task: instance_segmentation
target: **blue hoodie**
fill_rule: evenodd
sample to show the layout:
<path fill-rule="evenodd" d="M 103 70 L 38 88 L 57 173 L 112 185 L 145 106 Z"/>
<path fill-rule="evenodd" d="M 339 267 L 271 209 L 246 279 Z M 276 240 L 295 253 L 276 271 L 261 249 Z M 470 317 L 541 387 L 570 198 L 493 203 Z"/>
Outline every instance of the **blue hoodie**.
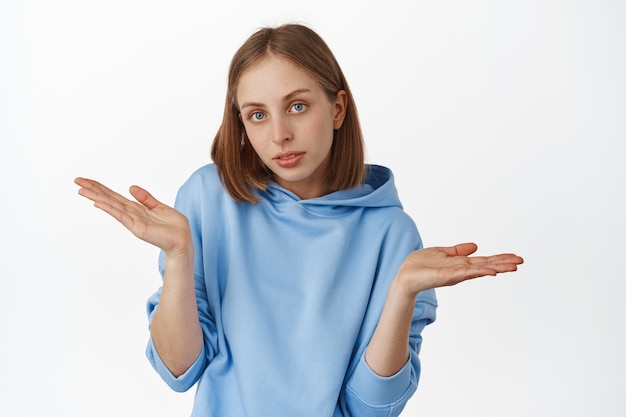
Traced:
<path fill-rule="evenodd" d="M 256 195 L 262 199 L 259 204 L 235 203 L 221 184 L 215 165 L 211 164 L 198 169 L 178 191 L 175 207 L 189 218 L 195 249 L 195 287 L 200 320 L 204 335 L 204 346 L 198 358 L 182 376 L 174 377 L 160 359 L 152 341 L 148 342 L 147 355 L 153 367 L 173 390 L 185 391 L 198 382 L 192 417 L 280 417 L 397 416 L 416 389 L 420 373 L 421 330 L 435 319 L 436 301 L 434 291 L 422 292 L 417 299 L 410 336 L 410 359 L 395 376 L 381 378 L 371 370 L 364 359 L 364 353 L 380 317 L 390 283 L 407 254 L 423 246 L 413 221 L 402 209 L 390 170 L 380 166 L 369 166 L 366 184 L 354 189 L 340 191 L 306 201 L 274 183 Z M 160 289 L 147 301 L 150 321 L 160 299 Z M 161 253 L 159 265 L 163 274 L 164 258 Z"/>

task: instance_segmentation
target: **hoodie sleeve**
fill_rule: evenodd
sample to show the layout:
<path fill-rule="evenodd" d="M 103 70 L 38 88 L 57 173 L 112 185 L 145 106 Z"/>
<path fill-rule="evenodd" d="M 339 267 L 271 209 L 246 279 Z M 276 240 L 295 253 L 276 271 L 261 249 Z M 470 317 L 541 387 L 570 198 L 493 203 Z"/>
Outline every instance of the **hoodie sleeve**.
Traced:
<path fill-rule="evenodd" d="M 179 190 L 174 207 L 188 218 L 191 230 L 195 253 L 194 260 L 194 283 L 199 317 L 204 339 L 203 347 L 198 357 L 185 373 L 177 377 L 172 374 L 162 361 L 150 336 L 146 350 L 146 356 L 153 367 L 165 382 L 174 390 L 179 392 L 186 391 L 198 381 L 208 364 L 217 355 L 217 331 L 214 318 L 211 312 L 206 287 L 202 256 L 202 207 L 197 198 L 197 187 L 201 186 L 197 177 L 193 177 Z M 150 324 L 159 303 L 161 292 L 161 288 L 150 297 L 147 303 L 148 320 Z M 165 257 L 162 251 L 159 256 L 159 268 L 162 278 L 165 270 Z"/>
<path fill-rule="evenodd" d="M 366 335 L 360 340 L 355 361 L 358 361 L 349 375 L 345 383 L 342 402 L 346 415 L 369 417 L 380 416 L 391 417 L 398 416 L 417 388 L 421 370 L 419 355 L 422 343 L 422 330 L 436 319 L 437 298 L 434 290 L 423 291 L 416 297 L 409 337 L 409 358 L 403 368 L 390 377 L 382 377 L 373 372 L 364 359 L 365 350 L 377 325 L 387 297 L 389 286 L 401 264 L 409 253 L 423 248 L 421 237 L 413 220 L 400 208 L 393 213 L 388 211 L 389 222 L 387 232 L 380 248 L 379 261 L 375 286 L 372 291 L 368 311 L 364 320 L 364 331 Z"/>
<path fill-rule="evenodd" d="M 345 404 L 350 414 L 355 416 L 372 417 L 378 416 L 393 417 L 400 415 L 407 402 L 416 390 L 420 375 L 420 363 L 419 356 L 422 340 L 421 333 L 425 326 L 435 321 L 437 304 L 434 290 L 429 290 L 418 295 L 415 305 L 409 340 L 410 348 L 410 357 L 404 367 L 394 375 L 389 377 L 382 377 L 373 372 L 366 362 L 362 352 L 354 372 L 348 380 L 345 391 Z"/>
<path fill-rule="evenodd" d="M 171 389 L 178 392 L 183 392 L 188 390 L 197 382 L 208 362 L 207 356 L 206 341 L 201 351 L 198 357 L 192 365 L 188 368 L 186 372 L 176 378 L 166 366 L 160 357 L 154 345 L 152 338 L 150 336 L 146 350 L 146 355 L 149 361 L 152 366 Z M 157 308 L 160 297 L 161 289 L 152 295 L 148 301 L 147 306 L 149 322 L 151 322 L 153 315 Z M 203 333 L 206 331 L 203 326 Z"/>

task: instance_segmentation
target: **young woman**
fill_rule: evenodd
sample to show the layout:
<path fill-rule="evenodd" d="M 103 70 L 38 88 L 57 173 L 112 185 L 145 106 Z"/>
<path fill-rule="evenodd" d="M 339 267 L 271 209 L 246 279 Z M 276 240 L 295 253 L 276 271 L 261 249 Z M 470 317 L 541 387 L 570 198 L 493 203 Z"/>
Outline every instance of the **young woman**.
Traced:
<path fill-rule="evenodd" d="M 389 168 L 364 164 L 364 148 L 355 104 L 347 83 L 331 51 L 318 35 L 302 25 L 286 25 L 257 31 L 239 48 L 231 63 L 223 121 L 212 146 L 212 163 L 197 170 L 180 189 L 173 209 L 135 185 L 129 189 L 136 203 L 89 179 L 76 178 L 81 193 L 140 238 L 160 248 L 163 285 L 148 301 L 151 335 L 146 354 L 157 372 L 174 390 L 183 391 L 198 383 L 192 416 L 329 416 L 397 416 L 416 389 L 420 373 L 421 330 L 435 319 L 436 301 L 434 289 L 478 277 L 516 270 L 522 259 L 512 254 L 470 258 L 477 248 L 473 243 L 424 250 L 416 226 L 401 207 Z"/>

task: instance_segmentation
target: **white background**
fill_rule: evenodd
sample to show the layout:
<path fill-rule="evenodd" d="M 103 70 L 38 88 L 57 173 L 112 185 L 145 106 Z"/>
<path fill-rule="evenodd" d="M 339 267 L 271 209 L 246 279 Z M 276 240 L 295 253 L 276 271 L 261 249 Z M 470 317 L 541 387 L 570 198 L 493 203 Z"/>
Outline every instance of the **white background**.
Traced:
<path fill-rule="evenodd" d="M 258 27 L 296 21 L 316 29 L 336 53 L 356 97 L 368 146 L 368 161 L 392 167 L 406 210 L 416 221 L 427 246 L 477 241 L 481 255 L 511 250 L 524 256 L 527 262 L 517 273 L 439 290 L 439 321 L 425 331 L 421 385 L 402 415 L 409 416 L 626 416 L 625 262 L 624 257 L 626 102 L 626 2 L 603 0 L 386 1 L 382 2 L 298 1 L 171 2 L 161 1 L 0 1 L 0 9 L 0 416 L 189 416 L 194 391 L 177 395 L 163 384 L 143 356 L 148 333 L 144 302 L 161 283 L 156 266 L 157 250 L 140 241 L 77 195 L 73 177 L 91 176 L 124 193 L 133 182 L 144 186 L 165 202 L 172 203 L 177 189 L 193 170 L 208 162 L 210 145 L 222 115 L 227 67 L 234 50 Z"/>

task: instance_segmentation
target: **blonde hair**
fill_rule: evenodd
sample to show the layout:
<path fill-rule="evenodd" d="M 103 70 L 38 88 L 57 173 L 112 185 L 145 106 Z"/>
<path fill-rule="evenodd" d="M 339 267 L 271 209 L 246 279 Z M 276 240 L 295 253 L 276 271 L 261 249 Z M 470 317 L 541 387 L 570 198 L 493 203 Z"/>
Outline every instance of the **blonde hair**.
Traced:
<path fill-rule="evenodd" d="M 265 190 L 272 176 L 271 171 L 265 166 L 247 140 L 244 142 L 245 129 L 239 117 L 239 110 L 236 99 L 236 90 L 242 74 L 251 66 L 270 54 L 283 57 L 305 70 L 318 82 L 331 101 L 335 100 L 339 91 L 344 90 L 347 96 L 347 105 L 346 116 L 342 125 L 335 133 L 327 178 L 328 184 L 333 191 L 355 187 L 363 183 L 365 174 L 363 137 L 354 100 L 342 71 L 332 52 L 320 36 L 308 27 L 297 24 L 288 24 L 273 28 L 262 28 L 249 37 L 233 56 L 229 69 L 227 91 L 222 122 L 212 144 L 211 157 L 216 165 L 222 182 L 233 199 L 240 202 L 257 203 L 258 199 L 254 194 L 254 190 Z"/>

